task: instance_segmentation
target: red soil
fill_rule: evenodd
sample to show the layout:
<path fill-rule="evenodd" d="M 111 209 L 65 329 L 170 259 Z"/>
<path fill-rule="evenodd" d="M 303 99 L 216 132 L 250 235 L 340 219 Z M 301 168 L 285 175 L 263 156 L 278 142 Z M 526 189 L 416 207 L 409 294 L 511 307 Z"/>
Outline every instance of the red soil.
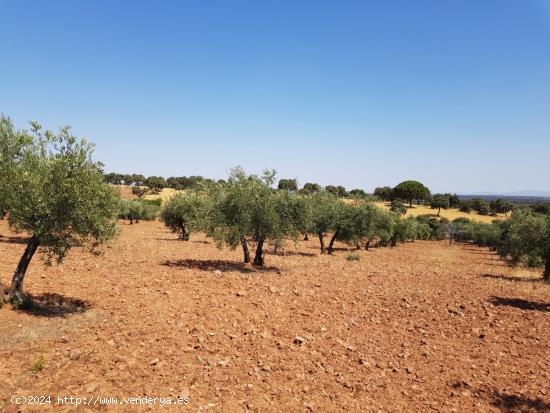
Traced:
<path fill-rule="evenodd" d="M 159 223 L 144 222 L 132 226 L 123 224 L 119 240 L 100 257 L 73 250 L 62 266 L 45 268 L 37 257 L 29 269 L 25 289 L 42 303 L 31 312 L 16 312 L 6 305 L 0 311 L 0 408 L 14 409 L 9 400 L 14 395 L 65 395 L 77 397 L 188 396 L 191 403 L 182 407 L 94 406 L 59 406 L 54 398 L 51 406 L 20 406 L 20 411 L 148 411 L 369 412 L 430 411 L 455 412 L 550 411 L 550 285 L 535 280 L 541 273 L 508 267 L 489 250 L 465 245 L 445 245 L 441 242 L 418 242 L 360 253 L 360 261 L 347 261 L 345 245 L 332 256 L 320 256 L 314 240 L 288 245 L 282 255 L 267 255 L 267 269 L 261 271 L 239 265 L 240 251 L 219 250 L 201 235 L 193 235 L 190 242 L 179 241 Z M 25 245 L 0 237 L 0 281 L 7 284 Z M 30 370 L 42 354 L 46 365 L 39 373 Z M 0 234 L 12 236 L 4 222 L 0 222 Z"/>

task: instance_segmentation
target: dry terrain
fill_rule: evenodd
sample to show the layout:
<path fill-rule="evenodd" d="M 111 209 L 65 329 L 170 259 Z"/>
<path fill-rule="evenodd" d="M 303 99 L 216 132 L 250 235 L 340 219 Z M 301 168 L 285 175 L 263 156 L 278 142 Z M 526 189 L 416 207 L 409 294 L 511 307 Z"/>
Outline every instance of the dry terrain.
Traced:
<path fill-rule="evenodd" d="M 68 412 L 100 411 L 339 412 L 491 412 L 550 411 L 550 285 L 539 282 L 540 272 L 510 268 L 489 250 L 466 245 L 423 241 L 360 253 L 360 261 L 346 261 L 347 247 L 340 245 L 334 256 L 319 256 L 316 240 L 288 245 L 284 251 L 268 255 L 264 271 L 239 265 L 240 251 L 219 250 L 201 235 L 193 235 L 189 242 L 179 241 L 157 221 L 134 225 L 123 224 L 118 241 L 99 258 L 74 250 L 60 267 L 44 268 L 38 258 L 31 264 L 25 286 L 38 303 L 30 310 L 17 312 L 5 305 L 0 311 L 0 410 L 17 411 L 10 403 L 11 396 L 46 395 L 88 398 L 141 396 L 162 397 L 189 396 L 190 404 L 176 407 L 109 405 L 84 406 L 58 405 L 54 398 L 51 406 L 19 406 L 22 412 L 45 411 Z M 0 224 L 0 280 L 7 284 L 24 246 L 19 235 L 11 234 L 3 220 Z"/>
<path fill-rule="evenodd" d="M 496 219 L 506 219 L 505 214 L 498 214 L 495 216 L 485 215 L 481 215 L 474 211 L 469 213 L 463 212 L 455 208 L 450 208 L 448 209 L 441 209 L 439 216 L 446 218 L 452 221 L 457 218 L 467 218 L 471 220 L 486 223 L 490 223 Z M 437 216 L 437 209 L 432 209 L 430 206 L 413 204 L 412 208 L 407 207 L 406 217 L 410 216 L 429 215 Z M 385 209 L 390 209 L 390 203 L 384 202 L 375 202 L 376 205 Z"/>

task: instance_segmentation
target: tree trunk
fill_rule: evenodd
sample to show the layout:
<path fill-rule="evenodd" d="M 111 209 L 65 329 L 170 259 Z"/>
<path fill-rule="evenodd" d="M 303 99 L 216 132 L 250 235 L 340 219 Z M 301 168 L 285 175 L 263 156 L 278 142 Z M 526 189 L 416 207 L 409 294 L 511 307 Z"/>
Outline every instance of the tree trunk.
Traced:
<path fill-rule="evenodd" d="M 440 216 L 441 207 L 439 207 L 437 216 Z"/>
<path fill-rule="evenodd" d="M 413 200 L 411 199 L 409 199 L 409 207 L 412 208 L 412 204 Z"/>
<path fill-rule="evenodd" d="M 133 218 L 129 218 L 131 226 L 133 223 Z"/>
<path fill-rule="evenodd" d="M 320 243 L 320 248 L 321 254 L 323 254 L 325 253 L 324 236 L 322 233 L 319 233 L 318 235 Z"/>
<path fill-rule="evenodd" d="M 368 251 L 370 246 L 371 240 L 367 240 L 367 242 L 365 244 L 365 250 Z"/>
<path fill-rule="evenodd" d="M 179 224 L 179 225 L 181 232 L 181 237 L 180 239 L 185 241 L 189 240 L 188 232 L 187 231 L 186 226 L 182 223 Z"/>
<path fill-rule="evenodd" d="M 247 241 L 245 238 L 242 238 L 241 240 L 241 244 L 243 251 L 243 262 L 246 263 L 250 263 L 250 253 Z"/>
<path fill-rule="evenodd" d="M 543 276 L 544 280 L 550 280 L 550 252 L 547 252 L 545 267 L 545 268 Z"/>
<path fill-rule="evenodd" d="M 327 250 L 328 254 L 332 254 L 333 250 L 333 246 L 336 239 L 338 235 L 338 231 L 336 231 L 333 235 L 329 243 Z"/>
<path fill-rule="evenodd" d="M 304 241 L 308 241 L 309 240 L 308 233 L 305 233 L 304 237 Z"/>
<path fill-rule="evenodd" d="M 39 240 L 35 236 L 31 237 L 21 258 L 12 279 L 11 287 L 11 291 L 10 293 L 11 297 L 22 297 L 22 290 L 24 278 L 29 265 L 39 245 Z"/>
<path fill-rule="evenodd" d="M 263 266 L 264 264 L 263 249 L 264 238 L 259 238 L 257 244 L 257 246 L 256 251 L 253 263 L 258 266 Z"/>

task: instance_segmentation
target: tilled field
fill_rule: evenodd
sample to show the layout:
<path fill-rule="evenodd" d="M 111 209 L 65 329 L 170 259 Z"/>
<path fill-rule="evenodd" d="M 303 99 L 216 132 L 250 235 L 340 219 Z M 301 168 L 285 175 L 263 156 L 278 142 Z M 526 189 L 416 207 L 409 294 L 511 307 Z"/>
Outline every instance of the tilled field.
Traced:
<path fill-rule="evenodd" d="M 267 267 L 262 271 L 240 266 L 241 251 L 218 250 L 212 242 L 197 234 L 187 242 L 179 241 L 159 223 L 143 222 L 132 226 L 124 224 L 118 241 L 99 258 L 74 250 L 60 267 L 44 268 L 37 256 L 30 268 L 25 286 L 39 304 L 27 312 L 16 312 L 7 306 L 0 310 L 0 410 L 17 411 L 10 403 L 11 396 L 52 395 L 51 406 L 20 405 L 20 411 L 137 411 L 380 412 L 483 412 L 550 411 L 550 285 L 539 282 L 540 272 L 509 268 L 489 250 L 466 245 L 446 245 L 441 242 L 418 242 L 359 253 L 360 261 L 346 261 L 347 247 L 340 245 L 334 256 L 320 256 L 315 240 L 288 245 L 283 252 L 267 255 Z M 0 279 L 7 284 L 25 245 L 0 221 Z M 124 397 L 189 397 L 189 405 L 171 406 L 121 404 Z M 58 405 L 56 396 L 70 396 L 96 400 L 96 406 Z M 98 398 L 119 397 L 119 404 L 100 404 Z"/>

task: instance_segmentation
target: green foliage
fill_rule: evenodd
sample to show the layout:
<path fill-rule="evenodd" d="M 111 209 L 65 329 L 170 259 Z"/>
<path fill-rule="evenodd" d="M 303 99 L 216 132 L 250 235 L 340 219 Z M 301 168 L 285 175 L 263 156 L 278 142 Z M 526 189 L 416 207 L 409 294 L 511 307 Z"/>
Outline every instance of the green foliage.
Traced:
<path fill-rule="evenodd" d="M 349 195 L 348 194 L 346 190 L 343 186 L 339 186 L 329 185 L 325 187 L 326 191 L 338 197 L 346 197 Z"/>
<path fill-rule="evenodd" d="M 417 181 L 410 180 L 402 182 L 395 187 L 393 191 L 396 197 L 408 201 L 411 207 L 414 199 L 419 203 L 423 200 L 427 200 L 430 195 L 430 190 L 421 183 Z"/>
<path fill-rule="evenodd" d="M 307 182 L 309 183 L 305 183 L 303 187 L 299 192 L 304 195 L 310 195 L 315 193 L 321 191 L 321 186 L 315 183 L 311 183 Z"/>
<path fill-rule="evenodd" d="M 31 142 L 31 137 L 24 131 L 15 130 L 10 119 L 2 115 L 0 118 L 0 218 L 4 216 L 6 212 L 10 210 L 16 196 L 17 188 L 17 177 L 21 170 L 20 165 L 27 149 Z"/>
<path fill-rule="evenodd" d="M 68 127 L 63 128 L 56 134 L 50 131 L 43 132 L 38 123 L 32 123 L 31 133 L 27 135 L 27 142 L 21 150 L 16 162 L 14 184 L 17 190 L 13 192 L 10 207 L 10 225 L 15 230 L 30 233 L 39 243 L 48 263 L 55 257 L 60 262 L 72 247 L 85 245 L 94 250 L 98 245 L 111 239 L 116 234 L 116 218 L 119 207 L 118 197 L 112 188 L 105 184 L 98 164 L 93 162 L 91 158 L 93 146 L 83 139 L 79 139 L 71 134 Z"/>
<path fill-rule="evenodd" d="M 278 189 L 287 191 L 294 192 L 298 191 L 297 179 L 280 179 L 278 183 Z"/>
<path fill-rule="evenodd" d="M 156 219 L 160 210 L 160 204 L 156 200 L 152 202 L 145 200 L 135 200 L 121 199 L 120 204 L 119 219 L 124 219 L 129 220 L 132 225 L 135 221 L 137 223 L 141 220 L 148 221 L 152 221 Z"/>
<path fill-rule="evenodd" d="M 495 200 L 490 202 L 490 210 L 495 213 L 501 213 L 506 214 L 512 210 L 513 209 L 513 205 L 509 202 L 505 200 L 501 199 L 497 199 Z"/>
<path fill-rule="evenodd" d="M 212 180 L 203 178 L 202 176 L 191 176 L 187 177 L 183 176 L 181 177 L 169 177 L 166 182 L 167 187 L 172 188 L 178 190 L 195 190 L 199 188 L 202 184 L 208 182 L 212 182 Z"/>
<path fill-rule="evenodd" d="M 355 253 L 351 253 L 347 255 L 346 256 L 346 260 L 351 261 L 359 261 L 360 259 L 360 258 L 359 254 Z"/>
<path fill-rule="evenodd" d="M 463 200 L 460 202 L 459 209 L 461 212 L 470 213 L 472 209 L 472 202 L 469 200 Z"/>
<path fill-rule="evenodd" d="M 181 233 L 181 240 L 188 240 L 189 236 L 192 231 L 199 230 L 206 227 L 205 223 L 206 217 L 210 208 L 209 204 L 210 200 L 207 196 L 193 192 L 187 192 L 183 193 L 178 193 L 167 201 L 161 211 L 160 218 L 172 231 Z"/>
<path fill-rule="evenodd" d="M 163 177 L 157 176 L 150 176 L 152 177 L 148 177 L 145 181 L 145 185 L 153 191 L 153 192 L 158 193 L 163 189 L 167 187 L 167 185 L 166 181 Z"/>
<path fill-rule="evenodd" d="M 527 210 L 519 210 L 513 212 L 511 217 L 503 228 L 503 236 L 500 242 L 497 246 L 497 250 L 501 256 L 509 258 L 513 264 L 523 262 L 531 266 L 536 266 L 547 265 L 550 258 L 550 216 L 533 213 Z"/>
<path fill-rule="evenodd" d="M 281 245 L 286 237 L 296 237 L 309 225 L 306 221 L 307 211 L 307 203 L 298 196 L 285 191 L 273 191 L 272 186 L 275 179 L 275 171 L 266 170 L 261 178 L 255 175 L 247 175 L 241 168 L 237 167 L 232 170 L 226 184 L 212 184 L 205 187 L 212 201 L 211 207 L 204 225 L 207 234 L 218 242 L 219 246 L 225 244 L 233 248 L 241 244 L 244 250 L 250 242 L 256 242 L 256 254 L 253 262 L 258 265 L 263 265 L 263 246 L 265 242 L 269 242 L 276 246 Z"/>
<path fill-rule="evenodd" d="M 440 210 L 443 209 L 448 209 L 450 206 L 450 198 L 446 195 L 445 195 L 438 194 L 434 195 L 431 201 L 431 208 L 436 209 L 438 209 L 438 215 L 440 214 Z"/>
<path fill-rule="evenodd" d="M 383 201 L 384 201 L 388 202 L 393 200 L 395 196 L 394 191 L 392 188 L 386 186 L 386 187 L 376 187 L 373 194 L 378 198 Z"/>
<path fill-rule="evenodd" d="M 147 192 L 147 188 L 139 186 L 132 186 L 132 193 L 140 198 L 146 194 Z"/>
<path fill-rule="evenodd" d="M 407 210 L 406 206 L 399 200 L 395 199 L 391 202 L 390 211 L 400 214 L 401 215 L 402 215 L 406 214 Z"/>

